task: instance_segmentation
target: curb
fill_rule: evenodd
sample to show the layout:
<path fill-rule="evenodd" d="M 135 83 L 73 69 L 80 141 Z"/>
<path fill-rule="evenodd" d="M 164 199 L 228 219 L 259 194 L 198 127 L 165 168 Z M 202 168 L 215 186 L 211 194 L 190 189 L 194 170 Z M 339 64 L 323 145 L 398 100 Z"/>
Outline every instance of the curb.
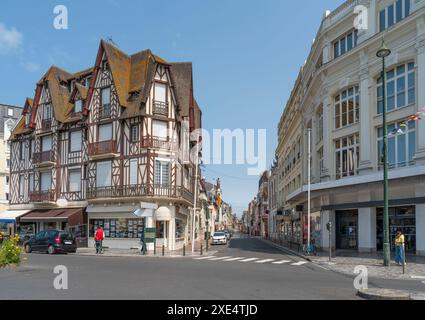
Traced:
<path fill-rule="evenodd" d="M 301 258 L 310 262 L 314 262 L 312 259 L 295 251 L 282 246 L 275 243 L 269 240 L 258 238 L 260 240 L 284 252 L 292 254 L 297 256 Z"/>
<path fill-rule="evenodd" d="M 108 257 L 112 257 L 117 258 L 122 257 L 129 258 L 127 257 L 134 258 L 186 258 L 201 257 L 201 255 L 199 254 L 187 254 L 184 256 L 181 254 L 167 254 L 163 256 L 160 254 L 154 255 L 130 254 L 118 254 L 120 253 L 112 254 L 99 254 L 88 252 L 81 253 L 75 253 L 70 255 L 83 256 Z M 202 256 L 213 255 L 217 253 L 217 251 L 209 251 L 209 252 L 202 255 Z"/>
<path fill-rule="evenodd" d="M 391 300 L 395 301 L 408 300 L 419 300 L 418 298 L 423 297 L 419 294 L 413 294 L 407 291 L 388 289 L 380 289 L 372 288 L 370 289 L 362 289 L 358 290 L 357 294 L 358 296 L 368 300 Z"/>

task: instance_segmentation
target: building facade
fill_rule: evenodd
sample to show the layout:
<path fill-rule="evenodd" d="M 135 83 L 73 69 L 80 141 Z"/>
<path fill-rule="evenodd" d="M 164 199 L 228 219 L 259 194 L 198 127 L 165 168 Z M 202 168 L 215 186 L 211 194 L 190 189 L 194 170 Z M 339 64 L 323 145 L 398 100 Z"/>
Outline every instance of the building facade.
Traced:
<path fill-rule="evenodd" d="M 32 225 L 35 231 L 51 228 L 73 228 L 86 235 L 89 246 L 96 227 L 103 227 L 106 236 L 105 246 L 119 248 L 130 248 L 138 246 L 144 228 L 156 228 L 156 245 L 175 250 L 190 240 L 190 221 L 193 211 L 195 166 L 188 154 L 194 143 L 199 142 L 190 138 L 190 133 L 201 127 L 201 111 L 193 97 L 192 63 L 169 63 L 147 50 L 129 56 L 110 43 L 102 40 L 97 54 L 95 67 L 72 74 L 53 66 L 38 82 L 33 104 L 24 108 L 20 122 L 12 134 L 11 179 L 15 187 L 11 189 L 10 205 L 15 209 L 32 210 L 20 218 L 20 225 Z M 154 246 L 150 243 L 147 250 L 152 250 Z"/>
<path fill-rule="evenodd" d="M 352 0 L 346 2 L 334 11 L 325 14 L 307 60 L 301 70 L 279 125 L 279 142 L 277 150 L 280 165 L 283 169 L 283 210 L 284 220 L 282 232 L 300 243 L 305 243 L 307 231 L 307 216 L 308 132 L 311 128 L 312 177 L 311 234 L 317 246 L 326 250 L 330 245 L 336 249 L 372 252 L 382 249 L 383 209 L 382 134 L 382 61 L 375 56 L 383 40 L 393 53 L 387 58 L 386 77 L 388 122 L 389 127 L 388 146 L 389 151 L 390 233 L 392 238 L 398 229 L 406 235 L 407 251 L 425 256 L 425 120 L 410 121 L 405 127 L 405 120 L 425 107 L 425 0 L 377 0 L 360 1 Z M 364 12 L 363 21 L 367 21 L 367 29 L 357 29 L 355 11 L 361 4 Z M 328 240 L 327 222 L 332 222 L 331 245 Z"/>

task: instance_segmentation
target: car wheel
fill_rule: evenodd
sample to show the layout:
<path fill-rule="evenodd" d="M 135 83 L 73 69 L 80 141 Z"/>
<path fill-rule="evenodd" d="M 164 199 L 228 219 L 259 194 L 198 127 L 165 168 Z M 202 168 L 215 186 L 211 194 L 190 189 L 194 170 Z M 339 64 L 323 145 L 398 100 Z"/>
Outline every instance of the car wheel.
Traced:
<path fill-rule="evenodd" d="M 26 244 L 25 247 L 25 252 L 27 253 L 31 253 L 32 251 L 31 246 L 28 244 Z"/>
<path fill-rule="evenodd" d="M 48 250 L 47 249 L 48 254 L 52 255 L 53 254 L 55 253 L 55 250 L 53 246 L 51 245 L 49 245 Z"/>

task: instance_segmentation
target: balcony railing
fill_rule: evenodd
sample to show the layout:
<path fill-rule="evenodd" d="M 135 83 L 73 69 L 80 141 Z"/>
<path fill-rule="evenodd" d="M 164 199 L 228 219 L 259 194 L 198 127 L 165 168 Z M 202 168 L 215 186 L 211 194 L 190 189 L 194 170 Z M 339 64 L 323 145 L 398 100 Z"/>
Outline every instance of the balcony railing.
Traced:
<path fill-rule="evenodd" d="M 53 155 L 53 153 L 50 149 L 49 151 L 39 152 L 33 153 L 33 157 L 32 157 L 34 165 L 35 164 L 39 164 L 45 162 L 54 162 Z"/>
<path fill-rule="evenodd" d="M 51 202 L 55 201 L 55 194 L 54 190 L 50 190 L 46 191 L 35 191 L 30 193 L 30 202 Z"/>
<path fill-rule="evenodd" d="M 103 106 L 99 107 L 98 112 L 100 120 L 101 119 L 110 118 L 111 116 L 111 105 L 109 104 L 104 104 Z"/>
<path fill-rule="evenodd" d="M 153 113 L 156 114 L 167 116 L 168 116 L 168 103 L 159 101 L 154 101 L 153 104 Z"/>
<path fill-rule="evenodd" d="M 43 119 L 41 122 L 41 130 L 44 131 L 50 131 L 51 129 L 52 120 L 50 119 Z"/>
<path fill-rule="evenodd" d="M 155 137 L 149 136 L 151 137 L 143 137 L 142 140 L 142 148 L 151 148 L 160 149 L 175 150 L 177 147 L 177 142 L 173 141 L 170 141 L 170 140 L 166 138 Z"/>
<path fill-rule="evenodd" d="M 104 141 L 100 142 L 90 143 L 88 148 L 89 156 L 103 155 L 106 154 L 116 153 L 116 141 L 112 140 L 107 140 L 109 141 Z"/>
<path fill-rule="evenodd" d="M 144 196 L 153 197 L 176 198 L 181 198 L 189 202 L 193 202 L 193 194 L 188 190 L 183 187 L 176 187 L 165 185 L 130 185 L 126 186 L 112 186 L 89 188 L 87 194 L 87 199 L 106 198 L 112 198 L 135 197 L 146 197 Z"/>

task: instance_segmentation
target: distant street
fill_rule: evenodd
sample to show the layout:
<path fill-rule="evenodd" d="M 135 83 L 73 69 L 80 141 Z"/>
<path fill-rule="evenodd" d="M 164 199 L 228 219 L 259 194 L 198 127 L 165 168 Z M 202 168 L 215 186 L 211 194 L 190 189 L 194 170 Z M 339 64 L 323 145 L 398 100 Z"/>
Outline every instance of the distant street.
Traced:
<path fill-rule="evenodd" d="M 27 261 L 18 270 L 0 270 L 0 299 L 182 299 L 213 299 L 245 299 L 250 300 L 273 299 L 357 299 L 352 278 L 330 271 L 292 255 L 286 254 L 256 238 L 243 237 L 234 237 L 229 246 L 213 247 L 219 251 L 213 256 L 176 258 L 133 257 L 120 257 L 65 255 L 30 254 Z M 414 281 L 393 281 L 372 279 L 369 286 L 384 286 L 388 288 L 400 288 L 420 291 L 425 287 L 422 283 Z M 60 291 L 53 288 L 54 277 L 53 268 L 57 265 L 66 265 L 69 272 L 69 289 Z"/>

